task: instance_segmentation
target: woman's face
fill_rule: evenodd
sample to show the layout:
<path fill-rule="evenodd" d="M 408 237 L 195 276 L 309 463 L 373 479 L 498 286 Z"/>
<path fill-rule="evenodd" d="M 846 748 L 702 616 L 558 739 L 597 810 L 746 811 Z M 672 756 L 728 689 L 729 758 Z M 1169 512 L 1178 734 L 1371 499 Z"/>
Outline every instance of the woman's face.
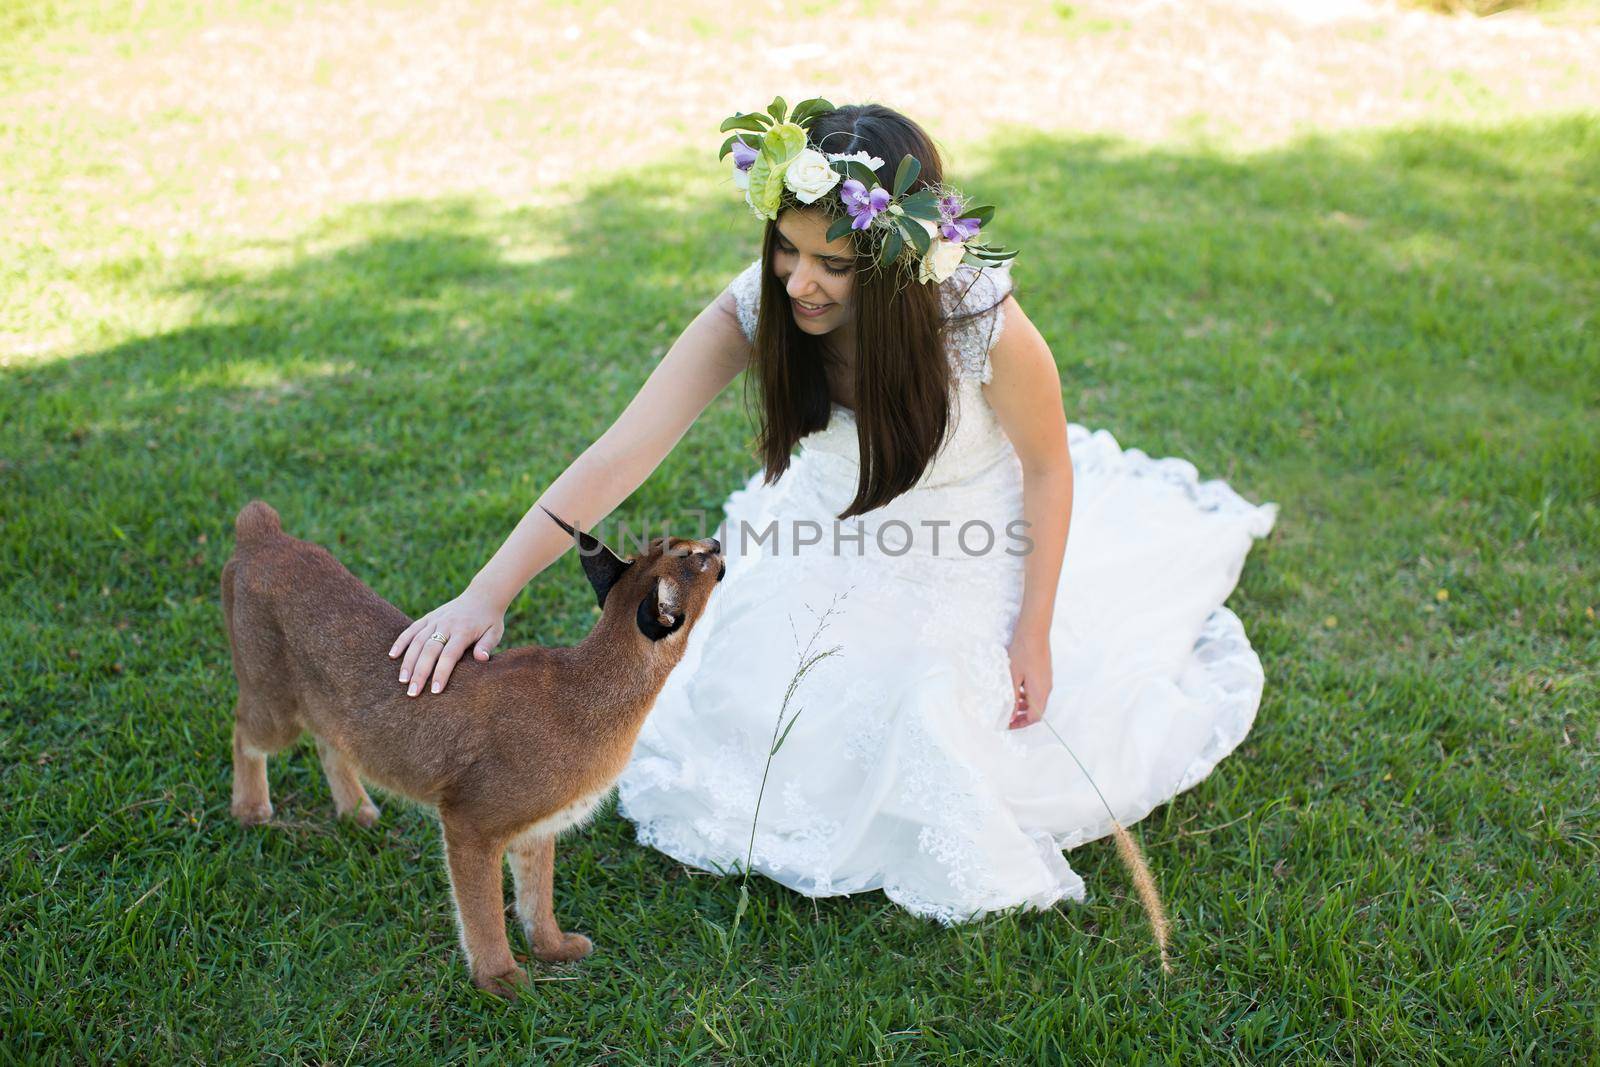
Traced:
<path fill-rule="evenodd" d="M 802 331 L 818 335 L 828 333 L 849 322 L 852 295 L 855 281 L 855 254 L 849 235 L 828 243 L 825 235 L 832 221 L 820 211 L 789 209 L 782 213 L 776 223 L 778 232 L 773 254 L 773 271 L 785 284 L 794 320 Z"/>

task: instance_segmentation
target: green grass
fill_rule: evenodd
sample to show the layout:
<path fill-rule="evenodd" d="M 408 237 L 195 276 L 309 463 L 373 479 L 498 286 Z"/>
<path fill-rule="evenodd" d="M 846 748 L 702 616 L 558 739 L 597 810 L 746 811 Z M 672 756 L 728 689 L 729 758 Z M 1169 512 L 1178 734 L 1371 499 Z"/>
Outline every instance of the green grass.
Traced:
<path fill-rule="evenodd" d="M 0 368 L 0 578 L 5 583 L 0 1023 L 6 1059 L 381 1062 L 419 1059 L 1037 1061 L 1593 1062 L 1599 1034 L 1600 629 L 1594 560 L 1600 552 L 1600 132 L 1592 115 L 1319 136 L 1251 156 L 1001 132 L 963 187 L 1004 206 L 1005 242 L 1022 247 L 1018 297 L 1054 348 L 1070 417 L 1154 454 L 1178 454 L 1284 511 L 1231 601 L 1261 653 L 1269 684 L 1254 732 L 1208 780 L 1137 827 L 1174 917 L 1175 976 L 1163 977 L 1109 841 L 1070 854 L 1092 889 L 1090 903 L 945 930 L 910 918 L 877 895 L 812 902 L 758 879 L 733 958 L 720 950 L 738 883 L 693 873 L 635 844 L 612 813 L 559 851 L 558 916 L 597 939 L 597 955 L 567 969 L 534 968 L 534 993 L 511 1007 L 473 991 L 464 977 L 431 818 L 391 800 L 375 831 L 334 825 L 325 786 L 306 747 L 271 764 L 279 817 L 269 829 L 241 832 L 227 816 L 232 682 L 216 596 L 236 509 L 258 495 L 398 605 L 418 612 L 459 590 L 543 487 L 611 421 L 674 335 L 756 251 L 750 222 L 689 156 L 575 189 L 570 207 L 514 210 L 484 197 L 377 203 L 336 211 L 288 237 L 191 237 L 166 254 L 71 206 L 71 190 L 34 189 L 72 245 L 127 247 L 126 255 L 87 260 L 41 244 L 2 274 L 10 335 L 68 331 L 68 348 Z M 719 400 L 618 518 L 712 512 L 753 465 L 737 387 Z M 571 560 L 560 561 L 514 603 L 506 643 L 575 641 L 589 626 L 591 596 Z M 59 302 L 63 277 L 97 300 L 88 310 Z"/>

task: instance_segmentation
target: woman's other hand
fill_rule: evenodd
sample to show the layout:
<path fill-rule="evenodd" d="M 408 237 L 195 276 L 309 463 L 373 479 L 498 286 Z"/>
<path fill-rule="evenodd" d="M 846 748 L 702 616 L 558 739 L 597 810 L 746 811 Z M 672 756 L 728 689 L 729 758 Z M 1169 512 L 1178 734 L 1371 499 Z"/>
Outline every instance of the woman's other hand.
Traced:
<path fill-rule="evenodd" d="M 1018 626 L 1008 650 L 1015 703 L 1008 728 L 1014 730 L 1031 726 L 1042 718 L 1051 691 L 1053 669 L 1048 627 L 1029 628 Z"/>
<path fill-rule="evenodd" d="M 474 657 L 485 662 L 504 633 L 504 609 L 470 588 L 459 596 L 418 618 L 396 639 L 389 653 L 390 659 L 403 656 L 398 681 L 408 684 L 407 695 L 417 696 L 431 677 L 430 692 L 439 693 L 444 688 L 453 669 L 469 645 L 474 645 Z"/>

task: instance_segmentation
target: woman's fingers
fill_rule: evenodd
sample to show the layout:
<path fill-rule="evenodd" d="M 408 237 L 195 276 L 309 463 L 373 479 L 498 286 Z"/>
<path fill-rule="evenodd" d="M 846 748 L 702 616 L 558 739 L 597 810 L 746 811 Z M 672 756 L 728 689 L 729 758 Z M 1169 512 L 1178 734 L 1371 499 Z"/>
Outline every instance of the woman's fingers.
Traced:
<path fill-rule="evenodd" d="M 1009 725 L 1009 729 L 1018 729 L 1033 725 L 1041 720 L 1048 701 L 1050 686 L 1049 681 L 1038 681 L 1031 684 L 1025 680 L 1017 687 L 1015 706 Z"/>
<path fill-rule="evenodd" d="M 425 626 L 412 635 L 409 645 L 403 659 L 399 679 L 403 683 L 407 682 L 416 677 L 420 659 L 426 650 L 427 644 L 438 644 L 429 640 L 428 635 L 433 632 L 430 626 Z"/>
<path fill-rule="evenodd" d="M 413 696 L 418 695 L 427 683 L 439 658 L 441 651 L 447 643 L 432 638 L 431 635 L 424 639 L 424 644 L 408 687 L 408 695 Z"/>
<path fill-rule="evenodd" d="M 409 645 L 413 636 L 426 624 L 427 617 L 423 616 L 410 624 L 394 642 L 389 652 L 390 659 L 400 655 Z"/>
<path fill-rule="evenodd" d="M 437 663 L 434 668 L 431 690 L 435 694 L 442 691 L 453 669 L 469 643 L 465 635 L 459 633 L 452 636 L 439 655 Z"/>
<path fill-rule="evenodd" d="M 1008 725 L 1009 729 L 1017 729 L 1030 724 L 1029 714 L 1031 702 L 1025 679 L 1022 679 L 1013 674 L 1013 690 L 1014 702 L 1013 711 Z"/>
<path fill-rule="evenodd" d="M 475 657 L 480 661 L 487 660 L 503 634 L 503 624 L 496 624 L 484 633 L 475 646 Z"/>

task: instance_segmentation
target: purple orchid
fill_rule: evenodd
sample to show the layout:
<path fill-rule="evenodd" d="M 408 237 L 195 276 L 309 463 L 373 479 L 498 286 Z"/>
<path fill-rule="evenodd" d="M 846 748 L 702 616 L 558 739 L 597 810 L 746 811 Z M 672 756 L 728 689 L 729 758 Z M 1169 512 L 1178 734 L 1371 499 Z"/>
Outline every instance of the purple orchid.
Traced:
<path fill-rule="evenodd" d="M 949 195 L 942 198 L 939 205 L 941 218 L 940 233 L 947 241 L 962 243 L 976 236 L 980 232 L 981 222 L 975 217 L 957 218 L 963 206 L 959 196 Z"/>
<path fill-rule="evenodd" d="M 840 196 L 849 213 L 853 217 L 852 230 L 865 230 L 876 216 L 887 208 L 891 198 L 889 192 L 880 186 L 875 186 L 869 194 L 861 181 L 851 178 L 844 181 L 841 186 Z"/>
<path fill-rule="evenodd" d="M 731 149 L 734 163 L 737 170 L 748 171 L 759 154 L 759 150 L 746 145 L 741 139 L 736 138 Z"/>

